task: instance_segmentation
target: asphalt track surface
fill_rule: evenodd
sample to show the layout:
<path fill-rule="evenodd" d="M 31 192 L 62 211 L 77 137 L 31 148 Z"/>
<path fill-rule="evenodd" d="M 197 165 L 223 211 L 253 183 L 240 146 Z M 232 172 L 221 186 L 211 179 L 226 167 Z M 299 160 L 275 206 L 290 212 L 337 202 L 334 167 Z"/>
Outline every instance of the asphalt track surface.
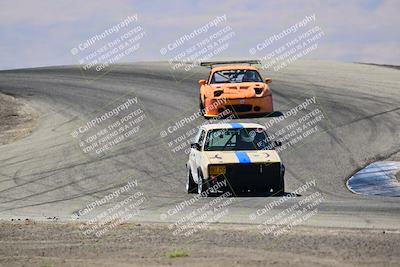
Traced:
<path fill-rule="evenodd" d="M 95 71 L 83 74 L 78 66 L 68 66 L 4 71 L 0 72 L 0 91 L 18 96 L 40 112 L 41 116 L 39 125 L 31 135 L 14 143 L 0 147 L 0 218 L 8 220 L 14 218 L 44 220 L 55 217 L 62 221 L 69 221 L 74 213 L 96 199 L 100 199 L 132 180 L 137 180 L 139 189 L 147 196 L 139 214 L 132 221 L 160 221 L 173 222 L 180 217 L 169 216 L 159 217 L 177 204 L 194 196 L 185 193 L 185 164 L 188 156 L 183 153 L 173 153 L 167 144 L 168 140 L 160 136 L 160 132 L 198 110 L 198 80 L 207 77 L 207 69 L 199 68 L 189 71 L 173 71 L 167 63 L 137 63 L 112 66 L 111 71 L 100 76 Z M 292 192 L 307 182 L 315 179 L 316 186 L 274 208 L 272 212 L 279 212 L 316 191 L 323 195 L 324 200 L 318 207 L 318 213 L 305 221 L 304 225 L 400 229 L 400 199 L 395 197 L 353 195 L 345 186 L 346 181 L 356 170 L 377 159 L 384 159 L 400 150 L 400 77 L 399 70 L 375 66 L 321 61 L 300 61 L 279 72 L 262 73 L 264 77 L 271 77 L 275 109 L 284 113 L 313 96 L 324 115 L 317 132 L 301 141 L 293 148 L 282 151 L 280 155 L 286 166 L 286 192 Z M 76 127 L 91 118 L 96 111 L 106 110 L 115 99 L 126 99 L 127 94 L 137 96 L 146 114 L 146 126 L 127 144 L 111 151 L 102 157 L 89 157 L 83 154 L 77 142 L 70 134 Z M 266 217 L 260 217 L 250 220 L 248 216 L 279 197 L 246 195 L 235 197 L 229 208 L 229 213 L 217 221 L 236 223 L 262 223 Z M 205 121 L 201 117 L 181 128 L 176 134 L 182 134 Z M 199 200 L 183 210 L 181 214 L 201 206 L 215 197 Z M 266 123 L 272 118 L 234 120 L 240 122 L 246 121 Z M 289 118 L 275 126 L 281 129 L 292 122 Z M 112 202 L 97 208 L 96 213 L 116 203 Z M 309 108 L 298 115 L 306 114 L 314 108 Z"/>

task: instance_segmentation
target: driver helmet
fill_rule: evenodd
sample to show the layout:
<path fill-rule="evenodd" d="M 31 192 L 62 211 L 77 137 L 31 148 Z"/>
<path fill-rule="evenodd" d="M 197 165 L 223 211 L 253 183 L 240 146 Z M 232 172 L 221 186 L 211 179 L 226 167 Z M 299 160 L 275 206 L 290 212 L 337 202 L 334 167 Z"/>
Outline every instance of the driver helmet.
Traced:
<path fill-rule="evenodd" d="M 241 129 L 240 131 L 240 135 L 241 141 L 246 142 L 253 142 L 254 140 L 254 138 L 256 134 L 254 131 L 250 131 L 247 129 Z"/>

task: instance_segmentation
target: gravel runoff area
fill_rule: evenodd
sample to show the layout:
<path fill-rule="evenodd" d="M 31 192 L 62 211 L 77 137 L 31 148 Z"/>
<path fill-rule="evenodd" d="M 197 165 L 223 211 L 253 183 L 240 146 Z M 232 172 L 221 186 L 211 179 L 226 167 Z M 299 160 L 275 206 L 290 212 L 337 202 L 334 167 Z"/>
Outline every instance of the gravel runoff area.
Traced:
<path fill-rule="evenodd" d="M 400 162 L 400 153 L 395 153 L 395 154 L 391 156 L 391 157 L 387 160 L 396 161 Z M 399 183 L 400 181 L 400 170 L 398 173 L 397 171 L 396 177 Z"/>
<path fill-rule="evenodd" d="M 8 144 L 12 142 L 22 138 L 30 134 L 37 124 L 38 122 L 38 113 L 33 109 L 22 101 L 23 100 L 18 99 L 13 96 L 0 93 L 0 145 Z"/>
<path fill-rule="evenodd" d="M 186 238 L 174 236 L 168 228 L 168 224 L 144 224 L 132 223 L 119 225 L 100 238 L 85 236 L 80 230 L 78 224 L 53 222 L 45 223 L 38 223 L 29 220 L 17 222 L 0 222 L 0 266 L 170 266 L 324 266 L 399 266 L 400 258 L 400 232 L 368 229 L 350 229 L 297 227 L 286 233 L 277 237 L 272 234 L 261 235 L 256 227 L 247 225 L 221 224 L 213 225 Z"/>

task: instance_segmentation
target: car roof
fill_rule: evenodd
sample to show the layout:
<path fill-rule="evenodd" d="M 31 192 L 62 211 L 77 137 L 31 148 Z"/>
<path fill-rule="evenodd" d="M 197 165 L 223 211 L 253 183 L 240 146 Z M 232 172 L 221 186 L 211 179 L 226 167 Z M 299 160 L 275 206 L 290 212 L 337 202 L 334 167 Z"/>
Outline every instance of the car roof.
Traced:
<path fill-rule="evenodd" d="M 265 131 L 266 127 L 260 124 L 254 123 L 214 123 L 212 124 L 205 124 L 201 125 L 201 129 L 202 128 L 208 131 L 208 130 L 217 129 L 231 129 L 250 128 L 263 128 Z"/>
<path fill-rule="evenodd" d="M 214 67 L 212 69 L 213 73 L 214 71 L 231 70 L 256 70 L 258 69 L 253 66 L 247 65 L 230 65 L 226 66 L 222 66 Z"/>

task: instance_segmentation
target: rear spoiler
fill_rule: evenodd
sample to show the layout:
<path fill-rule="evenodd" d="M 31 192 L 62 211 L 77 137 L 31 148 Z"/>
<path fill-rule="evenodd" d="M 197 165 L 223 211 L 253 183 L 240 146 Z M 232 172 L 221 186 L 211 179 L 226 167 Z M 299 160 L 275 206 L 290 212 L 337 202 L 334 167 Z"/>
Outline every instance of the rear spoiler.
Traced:
<path fill-rule="evenodd" d="M 234 64 L 247 64 L 251 65 L 256 64 L 261 64 L 261 61 L 259 60 L 238 60 L 236 61 L 221 61 L 205 62 L 201 62 L 200 65 L 201 66 L 213 68 L 214 65 Z"/>

